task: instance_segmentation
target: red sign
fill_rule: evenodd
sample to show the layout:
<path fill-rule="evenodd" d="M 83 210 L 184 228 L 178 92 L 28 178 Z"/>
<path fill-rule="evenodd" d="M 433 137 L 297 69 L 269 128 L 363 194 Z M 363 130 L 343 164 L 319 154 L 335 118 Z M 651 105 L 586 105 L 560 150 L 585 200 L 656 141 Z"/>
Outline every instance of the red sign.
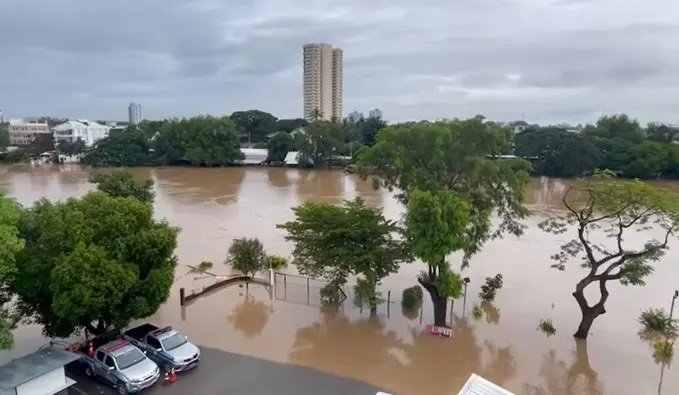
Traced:
<path fill-rule="evenodd" d="M 446 337 L 452 337 L 452 328 L 437 326 L 429 324 L 427 325 L 426 326 L 426 330 L 431 334 Z"/>

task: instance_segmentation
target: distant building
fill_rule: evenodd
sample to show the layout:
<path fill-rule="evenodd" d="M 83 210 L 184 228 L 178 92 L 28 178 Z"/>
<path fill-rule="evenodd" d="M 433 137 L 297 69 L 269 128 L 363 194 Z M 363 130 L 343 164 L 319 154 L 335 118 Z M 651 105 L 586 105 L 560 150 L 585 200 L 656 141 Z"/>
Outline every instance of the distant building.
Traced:
<path fill-rule="evenodd" d="M 141 105 L 137 103 L 131 102 L 128 107 L 129 123 L 135 125 L 140 123 L 142 118 L 141 111 Z"/>
<path fill-rule="evenodd" d="M 80 139 L 89 147 L 98 141 L 108 136 L 110 131 L 111 127 L 100 124 L 92 121 L 84 120 L 77 120 L 73 121 L 68 121 L 53 128 L 54 138 L 56 145 L 64 141 L 72 143 Z"/>
<path fill-rule="evenodd" d="M 325 120 L 342 120 L 342 91 L 343 79 L 342 75 L 343 61 L 343 51 L 338 48 L 333 48 L 330 44 L 320 43 L 311 43 L 303 46 L 303 80 L 304 118 L 310 122 L 318 117 Z"/>
<path fill-rule="evenodd" d="M 349 113 L 347 117 L 348 121 L 353 122 L 351 123 L 356 123 L 364 119 L 364 117 L 363 113 L 356 111 L 352 111 L 354 112 Z"/>
<path fill-rule="evenodd" d="M 369 112 L 369 118 L 378 119 L 382 119 L 383 115 L 383 113 L 379 108 L 378 110 L 377 108 L 370 111 Z"/>
<path fill-rule="evenodd" d="M 28 121 L 23 119 L 21 120 L 10 120 L 8 130 L 10 146 L 28 146 L 39 135 L 47 135 L 51 134 L 47 122 Z"/>

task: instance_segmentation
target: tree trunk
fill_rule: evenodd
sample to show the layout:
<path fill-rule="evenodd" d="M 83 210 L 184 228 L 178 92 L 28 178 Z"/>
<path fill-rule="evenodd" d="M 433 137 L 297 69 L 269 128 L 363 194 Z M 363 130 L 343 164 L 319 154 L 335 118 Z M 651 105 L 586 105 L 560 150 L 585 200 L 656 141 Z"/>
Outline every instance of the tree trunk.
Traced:
<path fill-rule="evenodd" d="M 431 297 L 434 309 L 434 325 L 443 327 L 446 326 L 447 299 L 448 298 L 441 298 L 437 292 L 430 292 Z"/>
<path fill-rule="evenodd" d="M 582 317 L 578 329 L 574 335 L 575 338 L 586 340 L 592 325 L 595 319 L 606 312 L 605 307 L 605 302 L 607 301 L 609 294 L 606 287 L 606 280 L 599 280 L 599 285 L 601 296 L 599 302 L 592 306 L 589 306 L 584 295 L 584 290 L 589 284 L 593 282 L 590 275 L 579 282 L 573 295 L 577 302 L 580 308 Z"/>

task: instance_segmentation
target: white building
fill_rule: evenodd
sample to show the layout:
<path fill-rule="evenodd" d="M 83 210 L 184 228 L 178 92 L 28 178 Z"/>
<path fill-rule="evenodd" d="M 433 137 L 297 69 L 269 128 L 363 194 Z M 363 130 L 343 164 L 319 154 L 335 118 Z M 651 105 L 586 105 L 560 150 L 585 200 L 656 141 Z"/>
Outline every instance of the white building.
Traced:
<path fill-rule="evenodd" d="M 141 111 L 141 105 L 137 103 L 133 102 L 129 103 L 128 109 L 129 123 L 135 125 L 140 123 L 142 118 Z"/>
<path fill-rule="evenodd" d="M 12 146 L 25 146 L 30 145 L 34 138 L 39 134 L 51 134 L 47 122 L 34 122 L 21 119 L 17 119 L 15 120 L 10 120 L 8 129 L 9 139 L 9 144 Z"/>
<path fill-rule="evenodd" d="M 99 140 L 108 137 L 111 127 L 99 124 L 95 122 L 86 120 L 77 120 L 73 121 L 68 121 L 53 128 L 52 130 L 54 134 L 55 144 L 65 141 L 73 143 L 79 139 L 83 141 L 86 146 L 90 147 Z"/>

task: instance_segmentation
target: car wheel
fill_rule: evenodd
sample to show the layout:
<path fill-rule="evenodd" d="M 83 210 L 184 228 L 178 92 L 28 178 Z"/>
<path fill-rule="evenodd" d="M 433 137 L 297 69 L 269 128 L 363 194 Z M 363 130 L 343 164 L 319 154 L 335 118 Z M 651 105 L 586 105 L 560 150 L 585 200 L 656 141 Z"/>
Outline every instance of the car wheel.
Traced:
<path fill-rule="evenodd" d="M 128 393 L 127 389 L 126 388 L 125 384 L 120 383 L 120 384 L 117 385 L 117 392 L 121 395 L 127 395 Z"/>
<path fill-rule="evenodd" d="M 88 377 L 93 377 L 94 375 L 94 373 L 91 367 L 92 366 L 87 366 L 85 370 L 85 375 Z"/>

